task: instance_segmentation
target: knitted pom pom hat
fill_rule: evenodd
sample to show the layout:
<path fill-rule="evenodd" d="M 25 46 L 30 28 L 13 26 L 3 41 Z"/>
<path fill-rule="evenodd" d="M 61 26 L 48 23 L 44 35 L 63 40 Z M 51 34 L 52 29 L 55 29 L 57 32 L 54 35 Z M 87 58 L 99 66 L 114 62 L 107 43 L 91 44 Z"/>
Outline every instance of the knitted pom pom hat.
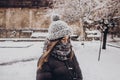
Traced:
<path fill-rule="evenodd" d="M 67 35 L 71 35 L 72 33 L 72 32 L 71 28 L 67 25 L 68 24 L 63 21 L 61 21 L 58 15 L 54 15 L 52 21 L 53 19 L 53 21 L 49 27 L 48 32 L 48 39 L 51 40 L 55 40 L 63 37 Z M 57 20 L 56 21 L 56 19 L 57 19 Z"/>

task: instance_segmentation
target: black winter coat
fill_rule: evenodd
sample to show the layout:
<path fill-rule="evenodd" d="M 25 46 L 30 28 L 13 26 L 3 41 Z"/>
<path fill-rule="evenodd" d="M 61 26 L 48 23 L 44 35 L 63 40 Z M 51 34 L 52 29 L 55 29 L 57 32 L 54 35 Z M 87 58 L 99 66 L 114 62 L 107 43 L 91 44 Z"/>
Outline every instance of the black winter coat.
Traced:
<path fill-rule="evenodd" d="M 75 54 L 72 59 L 67 59 L 69 60 L 63 61 L 59 60 L 52 56 L 49 56 L 48 61 L 49 62 L 44 63 L 41 70 L 39 69 L 38 68 L 37 73 L 36 80 L 82 80 L 83 76 L 82 78 L 82 74 L 78 63 L 76 59 Z"/>

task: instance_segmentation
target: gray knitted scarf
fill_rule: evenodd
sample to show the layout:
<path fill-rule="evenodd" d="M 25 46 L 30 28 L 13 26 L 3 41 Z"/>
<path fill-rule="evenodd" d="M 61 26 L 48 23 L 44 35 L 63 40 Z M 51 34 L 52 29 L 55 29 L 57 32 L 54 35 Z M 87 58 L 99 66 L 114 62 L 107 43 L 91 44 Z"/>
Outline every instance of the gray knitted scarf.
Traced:
<path fill-rule="evenodd" d="M 67 60 L 69 57 L 70 52 L 71 54 L 71 45 L 72 44 L 68 43 L 65 44 L 60 41 L 59 41 L 53 49 L 52 52 L 52 56 L 53 56 L 58 59 L 61 60 Z"/>

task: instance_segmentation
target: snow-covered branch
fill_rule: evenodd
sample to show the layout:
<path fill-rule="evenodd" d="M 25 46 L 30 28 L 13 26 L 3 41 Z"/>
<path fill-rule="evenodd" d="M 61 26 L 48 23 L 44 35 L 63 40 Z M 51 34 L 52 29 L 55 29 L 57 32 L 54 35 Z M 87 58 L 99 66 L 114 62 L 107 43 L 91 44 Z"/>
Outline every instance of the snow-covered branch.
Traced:
<path fill-rule="evenodd" d="M 118 0 L 113 0 L 115 1 L 111 0 L 59 0 L 61 1 L 57 0 L 53 0 L 56 1 L 54 6 L 56 7 L 57 6 L 59 10 L 57 11 L 61 11 L 62 9 L 62 12 L 60 12 L 64 17 L 64 19 L 68 22 L 73 22 L 79 20 L 81 17 L 82 19 L 84 18 L 93 19 L 91 20 L 96 20 L 106 17 L 104 18 L 108 17 L 109 14 L 114 14 L 115 10 L 120 11 L 119 9 L 120 7 L 120 1 Z"/>

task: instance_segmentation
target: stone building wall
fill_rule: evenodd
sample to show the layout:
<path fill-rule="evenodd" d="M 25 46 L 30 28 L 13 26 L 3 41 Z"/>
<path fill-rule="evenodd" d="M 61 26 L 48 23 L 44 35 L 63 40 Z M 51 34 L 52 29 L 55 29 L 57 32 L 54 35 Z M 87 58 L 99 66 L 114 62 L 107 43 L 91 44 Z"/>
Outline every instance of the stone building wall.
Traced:
<path fill-rule="evenodd" d="M 0 28 L 10 29 L 29 28 L 37 28 L 48 27 L 48 26 L 50 22 L 50 18 L 45 16 L 47 15 L 46 14 L 48 10 L 43 8 L 37 8 L 33 9 L 27 8 L 0 8 Z"/>
<path fill-rule="evenodd" d="M 0 9 L 0 28 L 4 28 L 6 25 L 6 10 L 4 9 Z"/>

